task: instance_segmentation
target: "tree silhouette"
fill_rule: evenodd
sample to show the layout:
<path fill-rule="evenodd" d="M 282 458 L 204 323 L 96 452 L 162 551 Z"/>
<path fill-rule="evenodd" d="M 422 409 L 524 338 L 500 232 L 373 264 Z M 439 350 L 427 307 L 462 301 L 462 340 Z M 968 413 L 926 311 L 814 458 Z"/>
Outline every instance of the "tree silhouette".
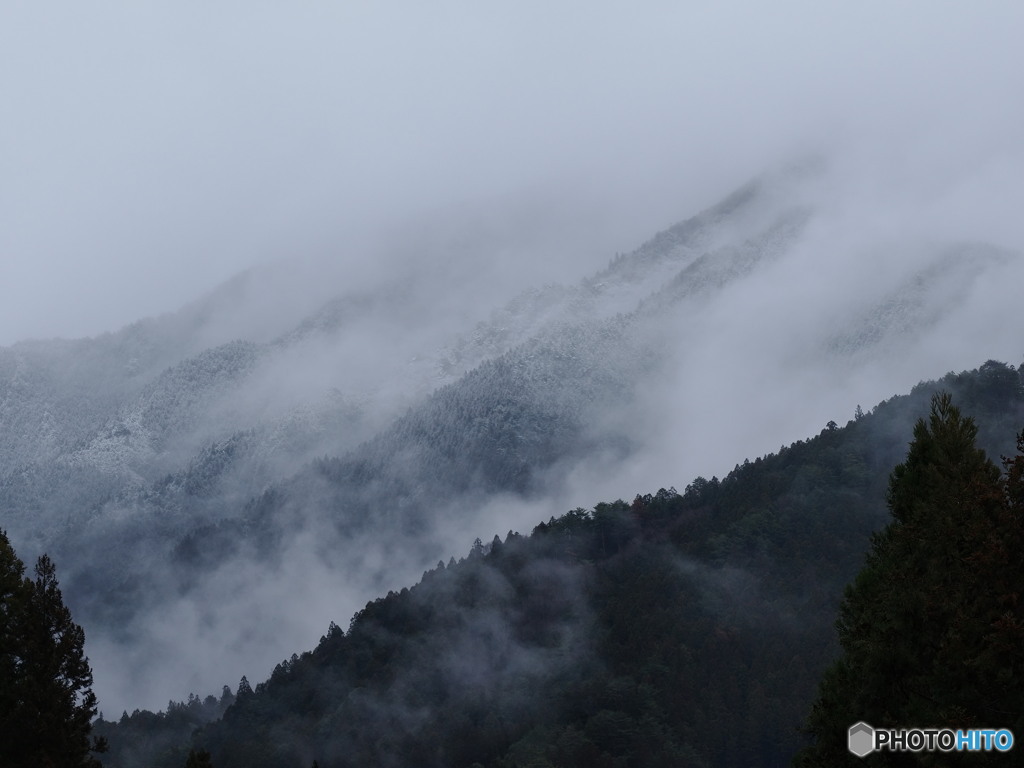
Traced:
<path fill-rule="evenodd" d="M 73 620 L 62 599 L 53 562 L 45 554 L 37 560 L 34 580 L 24 576 L 25 566 L 16 555 L 5 533 L 0 530 L 0 764 L 10 768 L 47 766 L 99 768 L 100 764 L 91 754 L 106 749 L 102 739 L 90 743 L 91 722 L 97 712 L 95 695 L 92 691 L 92 673 L 84 653 L 84 632 Z"/>
<path fill-rule="evenodd" d="M 875 536 L 866 564 L 847 591 L 836 623 L 843 654 L 825 675 L 807 726 L 817 742 L 798 757 L 799 765 L 850 765 L 858 763 L 846 750 L 846 730 L 861 719 L 879 727 L 1011 727 L 1016 733 L 1024 723 L 1019 684 L 1024 668 L 1024 560 L 1024 455 L 1005 462 L 1009 474 L 1004 481 L 997 466 L 975 445 L 977 426 L 954 406 L 948 393 L 934 396 L 929 421 L 918 421 L 907 457 L 891 474 L 888 500 L 893 519 L 886 529 Z M 876 764 L 905 764 L 907 755 L 884 753 L 872 756 Z M 1024 452 L 1024 434 L 1017 445 Z"/>

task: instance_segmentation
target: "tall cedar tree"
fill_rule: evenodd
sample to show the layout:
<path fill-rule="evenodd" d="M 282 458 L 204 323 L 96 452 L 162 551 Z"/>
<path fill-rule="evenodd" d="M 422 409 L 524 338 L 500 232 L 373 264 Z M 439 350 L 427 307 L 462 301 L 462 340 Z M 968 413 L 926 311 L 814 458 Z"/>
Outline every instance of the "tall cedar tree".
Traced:
<path fill-rule="evenodd" d="M 37 561 L 34 580 L 25 576 L 25 566 L 15 553 L 5 533 L 0 530 L 0 764 L 7 768 L 99 768 L 100 764 L 91 754 L 106 748 L 102 741 L 90 743 L 91 722 L 96 713 L 96 698 L 91 689 L 92 673 L 83 651 L 84 634 L 63 603 L 53 563 L 45 554 Z"/>
<path fill-rule="evenodd" d="M 1024 737 L 1024 537 L 1024 455 L 1004 460 L 1006 476 L 975 445 L 977 429 L 972 419 L 963 417 L 947 393 L 934 396 L 928 422 L 918 420 L 906 460 L 891 474 L 888 501 L 893 521 L 875 537 L 864 568 L 847 590 L 836 625 L 843 655 L 824 675 L 807 727 L 816 742 L 797 756 L 798 766 L 879 765 L 932 765 L 939 755 L 881 752 L 860 761 L 847 751 L 847 728 L 861 719 L 877 727 L 1008 727 Z M 943 766 L 969 760 L 978 765 L 980 755 L 942 754 Z M 1018 450 L 1024 454 L 1024 432 L 1018 438 Z"/>

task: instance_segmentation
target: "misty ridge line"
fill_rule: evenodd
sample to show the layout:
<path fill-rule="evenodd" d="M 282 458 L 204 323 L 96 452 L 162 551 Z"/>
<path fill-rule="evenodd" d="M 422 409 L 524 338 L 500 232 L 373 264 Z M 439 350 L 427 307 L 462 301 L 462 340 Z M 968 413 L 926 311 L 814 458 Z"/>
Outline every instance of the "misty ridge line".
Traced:
<path fill-rule="evenodd" d="M 163 371 L 156 381 L 146 386 L 141 395 L 143 400 L 150 398 L 159 399 L 162 389 L 174 390 L 178 386 L 173 377 L 189 378 L 189 368 L 203 369 L 205 357 L 213 365 L 212 380 L 199 383 L 216 391 L 224 383 L 231 384 L 234 380 L 252 372 L 259 360 L 267 355 L 267 347 L 238 340 L 204 352 L 190 362 L 184 361 Z M 303 336 L 316 331 L 330 330 L 336 324 L 338 317 L 337 306 L 344 305 L 346 314 L 351 314 L 350 305 L 365 304 L 368 300 L 357 297 L 355 301 L 335 299 L 304 321 L 294 331 L 283 334 L 269 344 L 284 347 L 300 342 Z M 117 422 L 118 418 L 135 421 L 146 416 L 129 413 L 116 417 L 106 429 L 124 436 L 125 430 Z M 485 336 L 489 339 L 497 335 L 494 321 L 488 324 L 479 324 L 473 338 L 478 340 Z M 474 355 L 468 366 L 473 367 L 488 355 L 500 354 L 509 348 L 506 344 L 497 349 Z M 572 309 L 579 311 L 581 304 L 589 303 L 575 291 L 577 301 L 572 301 Z M 128 370 L 138 368 L 138 361 L 134 358 L 127 363 Z M 641 257 L 651 248 L 649 243 L 637 250 Z M 320 318 L 326 314 L 330 320 L 325 324 Z M 665 233 L 652 241 L 656 245 Z M 703 217 L 698 217 L 689 223 L 700 222 Z M 522 314 L 513 309 L 509 314 L 516 315 Z M 449 366 L 449 361 L 444 360 L 441 367 Z M 134 331 L 138 323 L 128 329 Z M 201 402 L 202 396 L 201 390 L 198 394 Z M 513 338 L 512 343 L 520 340 Z"/>
<path fill-rule="evenodd" d="M 748 240 L 740 251 L 725 250 L 700 256 L 676 274 L 673 283 L 686 287 L 678 296 L 665 299 L 665 288 L 656 291 L 629 311 L 597 325 L 597 331 L 579 340 L 575 338 L 583 327 L 578 319 L 580 304 L 593 303 L 590 294 L 596 279 L 587 279 L 584 284 L 589 290 L 581 296 L 578 290 L 569 301 L 573 310 L 573 321 L 550 322 L 531 339 L 495 352 L 494 357 L 476 356 L 474 368 L 462 376 L 469 377 L 468 384 L 454 382 L 444 385 L 427 399 L 428 413 L 421 417 L 403 416 L 379 435 L 349 451 L 346 458 L 317 461 L 317 470 L 338 476 L 353 459 L 364 467 L 350 470 L 357 473 L 366 473 L 366 461 L 372 466 L 371 475 L 393 460 L 394 450 L 386 444 L 416 442 L 414 434 L 423 430 L 415 421 L 435 422 L 446 408 L 428 405 L 445 399 L 457 388 L 466 385 L 472 387 L 474 378 L 488 378 L 487 367 L 502 366 L 506 360 L 512 367 L 536 365 L 538 350 L 553 346 L 557 359 L 575 361 L 581 356 L 607 362 L 621 356 L 614 353 L 615 338 L 623 324 L 627 326 L 636 319 L 653 313 L 675 300 L 721 288 L 731 280 L 746 274 L 763 258 L 780 253 L 785 244 L 798 234 L 804 215 L 774 225 L 756 241 Z M 699 237 L 705 219 L 720 220 L 724 212 L 735 212 L 741 202 L 753 196 L 753 190 L 743 190 L 719 206 L 695 218 L 676 228 L 685 231 L 686 237 L 675 236 L 674 249 L 692 250 L 693 229 Z M 645 355 L 655 360 L 654 349 L 641 343 L 633 354 L 625 360 L 625 367 L 634 371 L 643 371 Z M 478 344 L 498 333 L 507 342 L 506 328 L 493 321 L 487 325 L 479 324 L 473 338 Z M 578 378 L 592 385 L 595 380 L 595 371 L 586 369 Z M 602 348 L 602 340 L 613 339 L 613 348 Z M 543 374 L 541 378 L 558 379 L 563 373 Z M 636 253 L 643 255 L 650 252 L 650 245 L 644 245 Z M 665 242 L 667 232 L 654 238 L 653 243 Z M 543 393 L 547 402 L 551 401 L 551 391 Z M 597 298 L 606 298 L 598 286 Z M 570 402 L 564 405 L 571 410 L 574 404 Z M 503 396 L 516 398 L 510 391 Z M 441 365 L 451 368 L 447 359 Z"/>
<path fill-rule="evenodd" d="M 241 432 L 210 417 L 228 404 L 235 405 L 239 425 L 251 414 L 279 413 L 300 405 L 275 403 L 273 386 L 244 402 L 252 374 L 266 364 L 264 382 L 300 377 L 332 344 L 316 347 L 319 330 L 373 331 L 374 324 L 350 325 L 367 311 L 388 312 L 389 296 L 346 303 L 330 299 L 293 330 L 260 342 L 226 342 L 164 370 L 148 391 L 155 404 L 109 418 L 100 443 L 128 470 L 126 484 L 78 457 L 60 466 L 61 478 L 39 467 L 0 484 L 5 510 L 22 523 L 64 509 L 56 534 L 25 531 L 40 547 L 56 545 L 67 567 L 68 592 L 100 629 L 101 657 L 115 669 L 129 646 L 140 648 L 175 620 L 216 644 L 230 635 L 263 666 L 282 655 L 241 639 L 246 634 L 277 649 L 307 645 L 317 621 L 291 613 L 286 620 L 303 630 L 290 638 L 266 638 L 251 617 L 216 616 L 200 602 L 268 610 L 260 595 L 280 595 L 275 577 L 288 584 L 304 577 L 288 559 L 312 560 L 316 590 L 328 595 L 345 565 L 359 573 L 339 612 L 351 612 L 369 596 L 410 581 L 428 562 L 465 547 L 467 530 L 500 531 L 545 518 L 565 500 L 593 497 L 597 476 L 643 464 L 651 453 L 675 457 L 674 478 L 687 455 L 648 436 L 647 423 L 668 401 L 649 382 L 673 381 L 672 366 L 686 362 L 682 375 L 697 382 L 709 368 L 687 360 L 689 348 L 711 350 L 702 338 L 709 321 L 765 280 L 794 272 L 803 242 L 820 225 L 803 175 L 762 178 L 697 216 L 666 230 L 572 288 L 550 287 L 522 294 L 458 341 L 432 345 L 442 354 L 416 354 L 422 394 L 403 393 L 379 411 L 330 388 L 346 368 L 321 370 L 311 396 L 325 398 L 282 431 L 253 420 Z M 171 445 L 158 463 L 131 465 L 135 455 L 117 450 L 145 432 L 137 426 L 142 412 L 180 435 L 154 431 L 155 444 Z M 903 340 L 925 331 L 937 314 L 925 311 L 860 345 L 862 358 L 886 338 L 897 352 Z M 103 576 L 83 554 L 111 539 L 120 551 Z M 144 652 L 131 652 L 132 672 L 139 681 L 151 673 Z M 267 365 L 266 357 L 300 350 L 310 343 L 310 354 Z M 194 666 L 183 651 L 169 651 L 169 668 Z M 936 306 L 927 279 L 915 305 Z M 209 689 L 208 672 L 193 674 L 191 690 Z M 385 372 L 408 371 L 407 356 L 397 355 Z M 244 564 L 254 558 L 272 566 L 265 574 Z M 381 541 L 375 526 L 381 522 L 394 540 Z M 649 478 L 628 481 L 633 489 L 653 486 Z M 141 347 L 153 360 L 160 354 L 142 338 Z M 166 393 L 173 408 L 161 411 L 160 392 Z M 188 423 L 215 427 L 212 433 L 189 429 Z M 128 338 L 140 343 L 140 328 L 129 327 Z M 84 391 L 93 369 L 79 373 Z M 142 364 L 129 365 L 138 385 Z M 927 266 L 933 256 L 924 251 L 916 259 Z M 959 263 L 952 256 L 936 275 Z M 317 431 L 324 413 L 332 427 Z M 142 683 L 152 692 L 167 685 Z M 889 294 L 905 303 L 898 287 Z M 81 489 L 93 494 L 81 504 Z"/>

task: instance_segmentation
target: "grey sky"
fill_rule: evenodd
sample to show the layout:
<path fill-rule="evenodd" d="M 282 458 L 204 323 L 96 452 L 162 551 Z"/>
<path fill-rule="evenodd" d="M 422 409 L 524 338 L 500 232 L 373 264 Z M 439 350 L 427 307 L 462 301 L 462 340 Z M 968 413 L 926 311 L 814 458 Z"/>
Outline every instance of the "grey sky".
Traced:
<path fill-rule="evenodd" d="M 1019 41 L 1024 14 L 1020 3 L 643 3 L 429 3 L 112 2 L 46 4 L 11 2 L 0 11 L 0 344 L 31 336 L 93 334 L 179 306 L 247 265 L 301 253 L 352 261 L 365 257 L 376 234 L 410 218 L 429 217 L 457 227 L 463 211 L 508 210 L 540 200 L 554 231 L 600 262 L 709 202 L 734 184 L 795 152 L 851 145 L 915 190 L 954 180 L 967 191 L 996 181 L 1017 192 L 1022 130 Z M 1011 200 L 1003 211 L 970 209 L 1015 238 Z M 541 279 L 560 276 L 549 258 L 532 265 Z"/>

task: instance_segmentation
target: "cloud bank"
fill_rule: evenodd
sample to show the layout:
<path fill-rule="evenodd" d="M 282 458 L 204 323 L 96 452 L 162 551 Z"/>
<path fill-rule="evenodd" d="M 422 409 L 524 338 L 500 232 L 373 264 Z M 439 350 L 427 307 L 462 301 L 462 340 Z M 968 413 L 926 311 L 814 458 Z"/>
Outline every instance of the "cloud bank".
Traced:
<path fill-rule="evenodd" d="M 381 238 L 424 222 L 466 234 L 477 218 L 519 231 L 539 216 L 560 258 L 525 258 L 525 268 L 544 281 L 560 274 L 551 264 L 606 259 L 790 153 L 843 147 L 853 173 L 884 170 L 889 193 L 933 202 L 950 228 L 981 223 L 990 237 L 1021 238 L 1013 207 L 1021 176 L 1022 107 L 1017 95 L 1019 4 L 867 3 L 837 7 L 791 1 L 764 6 L 740 3 L 548 4 L 529 2 L 502 9 L 448 1 L 427 9 L 362 3 L 284 8 L 271 3 L 156 3 L 50 7 L 16 4 L 0 10 L 0 87 L 8 117 L 0 128 L 0 253 L 0 344 L 31 337 L 90 335 L 177 307 L 247 266 L 297 255 L 326 257 L 352 272 L 373 268 Z"/>

